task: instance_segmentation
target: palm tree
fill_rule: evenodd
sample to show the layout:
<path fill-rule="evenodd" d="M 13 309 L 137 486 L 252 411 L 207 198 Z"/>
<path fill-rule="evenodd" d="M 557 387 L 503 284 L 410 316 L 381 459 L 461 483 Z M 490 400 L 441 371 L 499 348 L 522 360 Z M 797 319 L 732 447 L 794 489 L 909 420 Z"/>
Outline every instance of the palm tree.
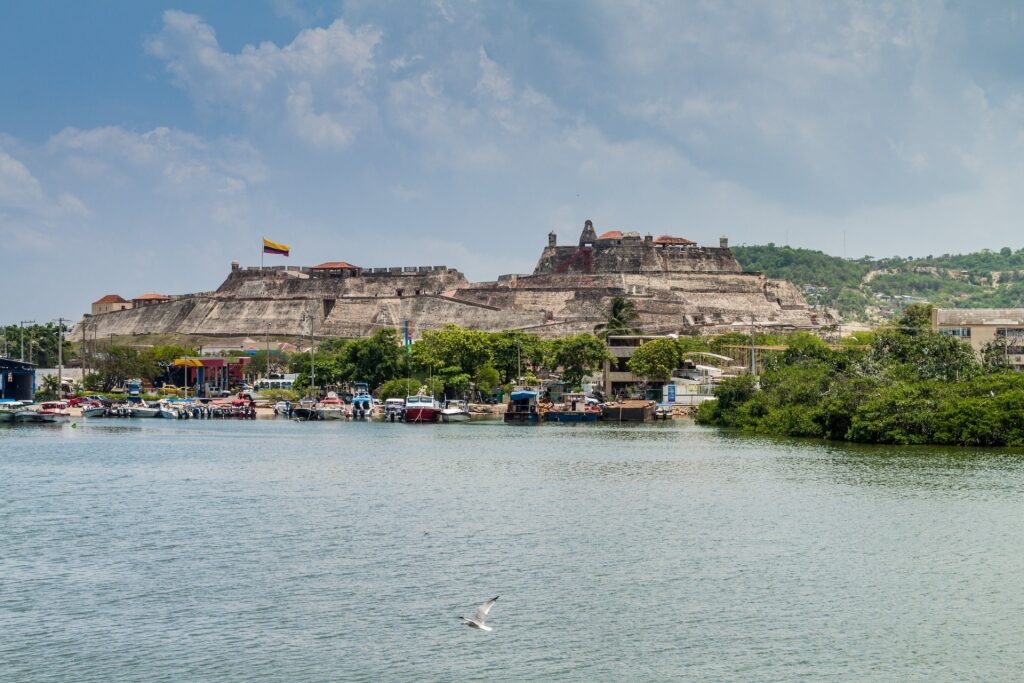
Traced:
<path fill-rule="evenodd" d="M 594 331 L 598 337 L 605 339 L 610 335 L 621 335 L 634 334 L 639 331 L 633 326 L 639 315 L 633 302 L 625 297 L 617 296 L 610 300 L 607 311 L 607 322 L 596 325 Z"/>

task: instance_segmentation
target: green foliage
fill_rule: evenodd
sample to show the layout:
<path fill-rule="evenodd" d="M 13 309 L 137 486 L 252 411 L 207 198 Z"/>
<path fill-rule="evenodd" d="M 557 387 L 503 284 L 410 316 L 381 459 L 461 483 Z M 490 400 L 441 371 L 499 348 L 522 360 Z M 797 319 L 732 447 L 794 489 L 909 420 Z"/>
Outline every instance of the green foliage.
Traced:
<path fill-rule="evenodd" d="M 583 379 L 601 367 L 604 361 L 611 359 L 603 342 L 594 335 L 587 333 L 581 333 L 553 341 L 551 351 L 551 366 L 561 368 L 561 379 L 569 386 L 578 387 Z"/>
<path fill-rule="evenodd" d="M 867 307 L 879 303 L 874 295 L 882 295 L 887 305 L 899 306 L 898 296 L 923 297 L 936 306 L 967 308 L 1009 308 L 1024 307 L 1024 249 L 1013 250 L 1007 246 L 997 251 L 987 250 L 961 255 L 928 256 L 924 258 L 846 259 L 806 249 L 796 249 L 769 244 L 761 246 L 735 246 L 731 250 L 745 270 L 760 271 L 769 277 L 787 279 L 799 285 L 815 288 L 806 294 L 809 303 L 836 307 L 845 319 L 864 319 Z M 870 272 L 870 283 L 864 280 Z"/>
<path fill-rule="evenodd" d="M 301 393 L 297 391 L 286 389 L 266 389 L 259 392 L 261 399 L 274 403 L 281 401 L 298 401 L 301 397 Z"/>
<path fill-rule="evenodd" d="M 478 389 L 483 393 L 488 395 L 493 394 L 496 389 L 502 384 L 499 372 L 493 367 L 489 365 L 485 365 L 478 370 L 474 378 L 474 381 Z"/>
<path fill-rule="evenodd" d="M 634 303 L 630 300 L 621 296 L 617 296 L 610 299 L 606 313 L 607 317 L 606 322 L 596 325 L 594 332 L 599 338 L 605 339 L 610 335 L 627 335 L 636 333 L 635 323 L 639 316 Z"/>
<path fill-rule="evenodd" d="M 468 389 L 472 379 L 482 366 L 491 364 L 492 356 L 490 345 L 491 339 L 487 333 L 463 328 L 449 324 L 440 329 L 424 332 L 422 339 L 413 345 L 410 361 L 413 368 L 429 376 L 436 376 L 456 394 L 461 394 Z"/>
<path fill-rule="evenodd" d="M 386 381 L 382 384 L 378 391 L 378 397 L 382 400 L 389 398 L 400 398 L 404 399 L 409 396 L 417 393 L 422 384 L 419 380 L 412 378 L 397 378 Z"/>
<path fill-rule="evenodd" d="M 151 382 L 162 375 L 164 371 L 155 359 L 151 349 L 141 349 L 125 346 L 110 346 L 100 353 L 96 354 L 95 363 L 97 373 L 102 379 L 101 383 L 104 390 L 108 391 L 116 386 L 121 386 L 127 379 L 140 379 L 147 383 Z"/>
<path fill-rule="evenodd" d="M 1012 372 L 992 363 L 984 372 L 968 346 L 953 338 L 931 332 L 924 323 L 930 312 L 925 308 L 906 311 L 896 326 L 876 333 L 868 348 L 851 345 L 834 350 L 808 335 L 791 335 L 788 349 L 767 363 L 757 389 L 752 378 L 745 376 L 724 381 L 717 390 L 718 401 L 703 404 L 697 412 L 697 422 L 761 433 L 890 444 L 943 444 L 973 446 L 1024 445 L 1024 374 Z"/>
<path fill-rule="evenodd" d="M 491 354 L 491 364 L 498 372 L 502 383 L 512 382 L 523 371 L 535 370 L 543 365 L 547 349 L 547 344 L 537 336 L 518 331 L 504 331 L 489 335 Z"/>
<path fill-rule="evenodd" d="M 6 341 L 7 350 L 11 357 L 24 359 L 40 367 L 53 368 L 58 366 L 58 354 L 57 350 L 59 337 L 58 325 L 51 323 L 27 325 L 23 328 L 18 325 L 8 325 L 3 327 L 0 334 Z M 64 328 L 63 361 L 65 366 L 77 363 L 74 346 L 67 338 L 69 327 L 65 323 Z"/>
<path fill-rule="evenodd" d="M 680 344 L 673 338 L 660 338 L 647 341 L 635 350 L 628 362 L 629 369 L 636 376 L 654 380 L 667 381 L 671 376 L 672 371 L 680 366 L 682 359 Z"/>

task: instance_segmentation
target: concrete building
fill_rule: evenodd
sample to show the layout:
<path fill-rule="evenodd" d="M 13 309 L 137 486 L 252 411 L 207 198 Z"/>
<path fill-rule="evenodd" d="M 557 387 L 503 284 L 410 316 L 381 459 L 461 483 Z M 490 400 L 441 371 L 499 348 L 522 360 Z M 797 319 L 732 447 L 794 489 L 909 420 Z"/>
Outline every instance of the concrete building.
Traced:
<path fill-rule="evenodd" d="M 622 395 L 633 395 L 641 384 L 647 389 L 647 398 L 679 405 L 696 405 L 713 397 L 713 385 L 726 375 L 720 368 L 696 362 L 692 359 L 712 359 L 720 363 L 733 363 L 731 358 L 712 353 L 696 352 L 687 355 L 693 357 L 684 360 L 681 367 L 674 369 L 671 378 L 666 381 L 659 380 L 655 381 L 634 375 L 629 369 L 628 364 L 636 350 L 649 341 L 666 337 L 651 335 L 609 335 L 606 341 L 606 347 L 613 360 L 604 362 L 602 387 L 606 397 L 613 398 Z"/>
<path fill-rule="evenodd" d="M 942 309 L 934 308 L 932 312 L 932 330 L 955 337 L 969 344 L 979 356 L 986 345 L 996 340 L 1005 340 L 1007 361 L 1016 371 L 1024 370 L 1024 309 Z"/>
<path fill-rule="evenodd" d="M 95 315 L 117 311 L 129 310 L 133 307 L 133 303 L 116 294 L 109 294 L 91 304 L 91 314 Z"/>

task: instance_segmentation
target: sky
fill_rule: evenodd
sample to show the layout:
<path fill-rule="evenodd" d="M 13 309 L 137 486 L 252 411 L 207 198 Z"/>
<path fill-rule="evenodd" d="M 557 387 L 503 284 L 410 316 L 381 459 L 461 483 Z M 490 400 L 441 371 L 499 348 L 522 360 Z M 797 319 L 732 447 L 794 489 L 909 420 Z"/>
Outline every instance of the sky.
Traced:
<path fill-rule="evenodd" d="M 234 261 L 259 266 L 261 237 L 291 245 L 291 257 L 266 256 L 267 265 L 309 265 L 340 259 L 362 266 L 448 265 L 475 282 L 532 270 L 550 231 L 572 244 L 589 218 L 599 232 L 612 229 L 679 235 L 715 246 L 723 234 L 734 244 L 789 244 L 843 256 L 920 256 L 1020 246 L 1024 201 L 1024 9 L 1011 2 L 711 2 L 600 0 L 551 2 L 223 0 L 204 2 L 2 0 L 0 19 L 0 266 L 10 285 L 0 301 L 0 323 L 78 317 L 104 294 L 181 293 L 216 290 Z"/>

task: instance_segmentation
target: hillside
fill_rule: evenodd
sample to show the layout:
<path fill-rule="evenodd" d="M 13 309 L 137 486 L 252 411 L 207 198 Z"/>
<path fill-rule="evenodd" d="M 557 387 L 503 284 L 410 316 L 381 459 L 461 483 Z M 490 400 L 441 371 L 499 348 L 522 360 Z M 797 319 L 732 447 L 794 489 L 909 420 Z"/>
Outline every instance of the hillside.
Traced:
<path fill-rule="evenodd" d="M 881 259 L 865 258 L 853 260 L 832 256 L 819 251 L 770 244 L 765 245 L 735 246 L 731 250 L 745 270 L 762 272 L 769 277 L 787 279 L 802 287 L 809 304 L 835 308 L 845 320 L 883 320 L 891 317 L 907 304 L 924 300 L 941 307 L 984 308 L 1024 308 L 1024 248 L 1016 251 L 1006 247 L 998 251 L 984 250 L 975 253 L 907 258 L 896 257 Z"/>

